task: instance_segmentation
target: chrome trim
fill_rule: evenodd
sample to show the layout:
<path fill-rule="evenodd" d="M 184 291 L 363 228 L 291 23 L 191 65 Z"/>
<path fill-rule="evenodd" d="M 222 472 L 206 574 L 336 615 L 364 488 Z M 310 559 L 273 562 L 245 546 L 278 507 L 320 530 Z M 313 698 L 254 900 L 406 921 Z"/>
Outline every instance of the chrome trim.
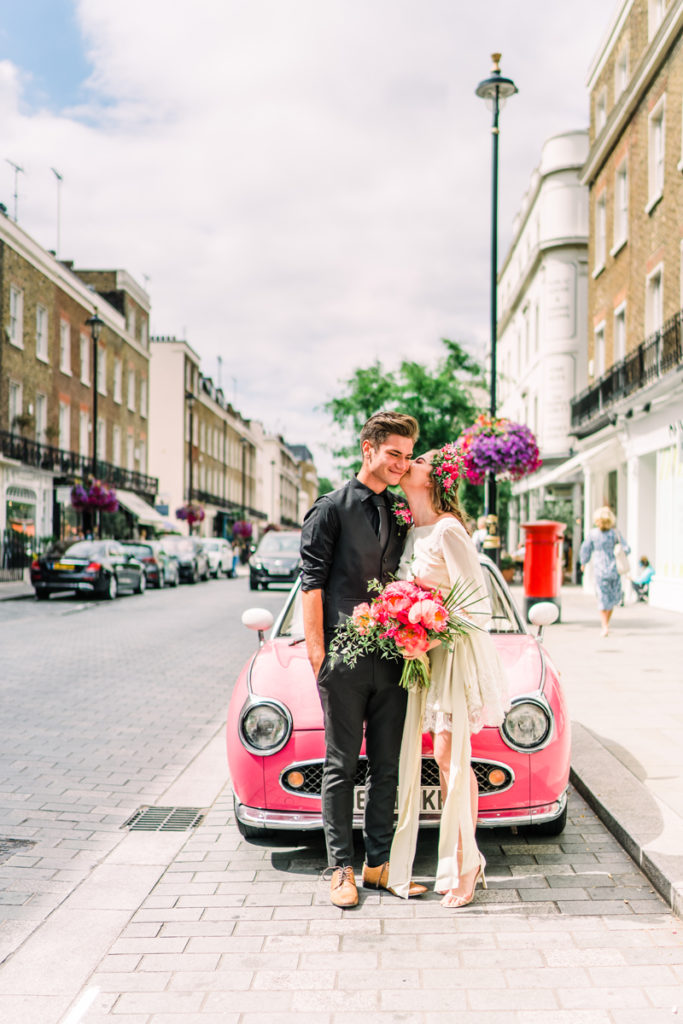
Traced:
<path fill-rule="evenodd" d="M 321 793 L 306 793 L 284 785 L 283 778 L 289 771 L 312 765 L 324 765 L 324 759 L 316 758 L 303 761 L 301 760 L 291 763 L 281 770 L 278 780 L 281 790 L 289 795 L 295 795 L 303 799 L 321 799 Z M 486 758 L 473 758 L 471 763 L 484 764 L 502 768 L 511 776 L 508 784 L 487 793 L 479 793 L 479 800 L 500 794 L 512 788 L 516 781 L 515 773 L 512 767 L 506 763 Z M 367 761 L 367 757 L 362 755 L 357 759 L 361 761 Z M 421 760 L 435 760 L 428 757 Z"/>
<path fill-rule="evenodd" d="M 254 698 L 254 693 L 252 685 L 252 675 L 255 662 L 260 652 L 260 645 L 259 647 L 253 656 L 249 664 L 247 671 L 246 684 L 248 693 L 250 698 Z"/>
<path fill-rule="evenodd" d="M 249 807 L 240 803 L 235 796 L 234 808 L 236 817 L 240 822 L 255 827 L 261 827 L 265 830 L 289 830 L 306 831 L 321 830 L 323 826 L 322 813 L 270 811 Z M 567 800 L 567 790 L 563 794 L 549 805 L 553 809 L 534 816 L 532 807 L 528 812 L 522 814 L 516 810 L 478 818 L 476 827 L 487 828 L 533 825 L 555 820 L 563 813 Z M 438 827 L 441 815 L 433 815 L 428 818 L 421 818 L 419 824 L 420 828 Z M 362 829 L 364 824 L 364 815 L 354 814 L 352 826 L 356 829 Z"/>
<path fill-rule="evenodd" d="M 512 702 L 510 711 L 520 704 L 528 703 L 537 705 L 544 711 L 549 721 L 549 727 L 547 735 L 539 744 L 529 747 L 523 747 L 514 743 L 504 730 L 505 720 L 498 730 L 504 743 L 511 749 L 523 754 L 534 754 L 543 749 L 555 738 L 555 718 L 549 702 L 542 693 L 534 692 L 534 693 L 518 696 Z"/>
<path fill-rule="evenodd" d="M 238 723 L 238 732 L 241 743 L 248 752 L 257 756 L 266 757 L 278 753 L 289 742 L 293 728 L 293 721 L 291 713 L 285 704 L 273 698 L 255 698 L 251 693 L 244 703 L 240 711 Z M 251 745 L 244 734 L 243 723 L 245 716 L 253 707 L 266 706 L 275 707 L 283 713 L 287 724 L 286 732 L 283 738 L 279 743 L 268 749 L 258 748 Z"/>

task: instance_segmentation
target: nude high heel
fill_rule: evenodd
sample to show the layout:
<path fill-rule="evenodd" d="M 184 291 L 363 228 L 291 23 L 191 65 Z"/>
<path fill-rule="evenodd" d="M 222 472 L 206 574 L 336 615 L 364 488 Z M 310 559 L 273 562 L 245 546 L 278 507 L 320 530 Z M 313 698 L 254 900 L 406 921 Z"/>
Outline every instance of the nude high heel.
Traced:
<path fill-rule="evenodd" d="M 441 905 L 448 909 L 459 909 L 472 903 L 477 885 L 480 881 L 484 890 L 488 890 L 485 874 L 485 866 L 486 864 L 484 856 L 480 853 L 480 863 L 475 876 L 470 893 L 466 895 L 449 898 L 448 892 L 444 896 L 444 900 L 441 901 Z M 444 901 L 449 900 L 449 902 Z"/>

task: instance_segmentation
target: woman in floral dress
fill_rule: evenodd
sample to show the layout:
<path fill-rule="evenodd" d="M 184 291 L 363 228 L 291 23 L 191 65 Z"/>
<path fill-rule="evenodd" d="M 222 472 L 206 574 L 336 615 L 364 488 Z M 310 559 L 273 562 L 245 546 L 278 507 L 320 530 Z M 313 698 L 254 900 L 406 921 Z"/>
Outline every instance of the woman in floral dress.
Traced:
<path fill-rule="evenodd" d="M 630 548 L 616 529 L 616 519 L 610 507 L 604 506 L 594 512 L 594 527 L 589 533 L 580 548 L 580 561 L 583 569 L 590 561 L 593 574 L 595 589 L 602 628 L 602 636 L 608 636 L 609 624 L 614 607 L 622 601 L 623 595 L 620 575 L 618 571 L 614 550 L 617 543 L 621 544 L 626 554 L 630 554 Z"/>

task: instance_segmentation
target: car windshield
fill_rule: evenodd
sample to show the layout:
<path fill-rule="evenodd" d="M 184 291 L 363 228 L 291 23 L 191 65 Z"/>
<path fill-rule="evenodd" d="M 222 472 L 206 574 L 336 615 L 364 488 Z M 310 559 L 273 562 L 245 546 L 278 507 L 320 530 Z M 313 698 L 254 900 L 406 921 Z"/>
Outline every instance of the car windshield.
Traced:
<path fill-rule="evenodd" d="M 175 554 L 192 554 L 194 551 L 194 542 L 188 538 L 172 538 L 164 541 L 164 545 L 167 550 Z"/>
<path fill-rule="evenodd" d="M 296 534 L 278 533 L 273 531 L 265 536 L 259 544 L 257 553 L 260 555 L 274 555 L 279 554 L 298 555 L 300 544 L 300 534 Z"/>
<path fill-rule="evenodd" d="M 209 540 L 207 541 L 202 541 L 202 544 L 205 550 L 212 551 L 220 551 L 220 543 L 215 540 Z"/>
<path fill-rule="evenodd" d="M 150 545 L 142 544 L 137 545 L 125 543 L 124 546 L 126 553 L 134 555 L 137 558 L 147 558 L 153 556 L 153 550 Z"/>
<path fill-rule="evenodd" d="M 105 553 L 106 548 L 104 542 L 80 541 L 71 545 L 65 550 L 53 550 L 52 554 L 57 554 L 63 557 L 88 558 Z"/>
<path fill-rule="evenodd" d="M 491 606 L 491 618 L 489 628 L 489 633 L 508 634 L 519 634 L 524 632 L 524 628 L 509 596 L 490 567 L 483 562 L 482 569 Z M 298 584 L 290 594 L 280 619 L 273 632 L 273 636 L 286 637 L 293 641 L 302 639 L 304 634 L 302 604 L 300 587 Z"/>

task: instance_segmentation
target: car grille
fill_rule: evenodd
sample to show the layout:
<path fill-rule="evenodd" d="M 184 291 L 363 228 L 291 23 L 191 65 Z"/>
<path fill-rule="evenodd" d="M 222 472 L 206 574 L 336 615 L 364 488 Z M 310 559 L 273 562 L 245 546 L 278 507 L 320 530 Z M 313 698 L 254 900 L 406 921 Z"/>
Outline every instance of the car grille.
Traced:
<path fill-rule="evenodd" d="M 286 791 L 309 796 L 320 796 L 322 784 L 323 761 L 289 765 L 281 777 L 281 784 Z M 480 795 L 504 791 L 513 783 L 513 774 L 509 768 L 497 762 L 474 760 L 472 765 L 478 785 L 478 790 Z M 434 787 L 439 785 L 439 773 L 436 761 L 432 758 L 422 758 L 421 785 L 425 787 Z M 360 787 L 366 784 L 368 771 L 367 758 L 359 758 L 353 786 Z M 490 771 L 494 768 L 501 770 L 505 776 L 505 780 L 502 784 L 495 786 L 491 784 L 488 778 Z M 304 777 L 303 785 L 296 787 L 290 785 L 287 778 L 292 771 L 299 771 Z"/>

